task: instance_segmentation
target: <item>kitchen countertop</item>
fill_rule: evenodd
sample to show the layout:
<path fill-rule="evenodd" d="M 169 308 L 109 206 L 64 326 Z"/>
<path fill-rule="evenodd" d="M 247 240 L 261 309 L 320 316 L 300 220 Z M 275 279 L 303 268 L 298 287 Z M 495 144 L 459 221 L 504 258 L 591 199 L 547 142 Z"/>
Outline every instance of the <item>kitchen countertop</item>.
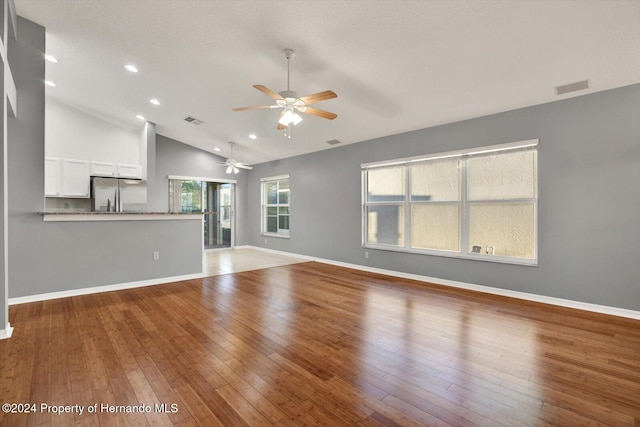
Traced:
<path fill-rule="evenodd" d="M 215 212 L 145 212 L 104 212 L 100 211 L 96 212 L 78 211 L 59 210 L 57 211 L 50 211 L 40 212 L 41 215 L 196 215 L 211 214 L 215 214 Z"/>
<path fill-rule="evenodd" d="M 43 221 L 94 221 L 149 220 L 201 220 L 204 214 L 215 214 L 215 212 L 194 212 L 190 213 L 184 212 L 95 212 L 61 211 L 48 211 L 38 213 L 43 216 Z"/>

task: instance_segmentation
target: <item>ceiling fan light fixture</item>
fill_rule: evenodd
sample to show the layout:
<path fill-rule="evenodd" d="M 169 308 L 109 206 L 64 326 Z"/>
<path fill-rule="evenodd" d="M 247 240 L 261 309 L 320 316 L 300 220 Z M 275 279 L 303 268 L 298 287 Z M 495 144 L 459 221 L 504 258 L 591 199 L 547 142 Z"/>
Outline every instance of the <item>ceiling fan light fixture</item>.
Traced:
<path fill-rule="evenodd" d="M 239 169 L 237 167 L 233 166 L 232 169 L 234 174 L 238 174 L 239 173 Z"/>
<path fill-rule="evenodd" d="M 296 113 L 293 109 L 287 109 L 281 117 L 278 122 L 282 125 L 284 126 L 288 126 L 291 124 L 296 125 L 302 121 L 302 117 Z"/>
<path fill-rule="evenodd" d="M 226 174 L 231 174 L 233 172 L 233 168 L 230 164 L 226 169 Z"/>
<path fill-rule="evenodd" d="M 281 116 L 278 122 L 282 125 L 287 127 L 292 120 L 292 114 L 293 114 L 291 110 L 287 109 Z"/>

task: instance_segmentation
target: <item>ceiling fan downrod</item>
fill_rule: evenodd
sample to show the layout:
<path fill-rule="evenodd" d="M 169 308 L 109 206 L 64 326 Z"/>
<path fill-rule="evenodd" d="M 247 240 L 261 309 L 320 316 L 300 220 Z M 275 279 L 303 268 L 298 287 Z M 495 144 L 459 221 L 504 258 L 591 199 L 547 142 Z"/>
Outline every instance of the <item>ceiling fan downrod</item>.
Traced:
<path fill-rule="evenodd" d="M 295 56 L 295 52 L 291 49 L 288 48 L 284 50 L 285 56 L 287 60 L 287 92 L 290 92 L 290 59 L 294 57 Z"/>

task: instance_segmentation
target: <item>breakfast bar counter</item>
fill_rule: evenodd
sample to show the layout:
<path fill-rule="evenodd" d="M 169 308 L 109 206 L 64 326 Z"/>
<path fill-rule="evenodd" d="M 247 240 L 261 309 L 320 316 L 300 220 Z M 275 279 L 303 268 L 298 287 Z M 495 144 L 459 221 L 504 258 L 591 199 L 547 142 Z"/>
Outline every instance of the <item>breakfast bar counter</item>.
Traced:
<path fill-rule="evenodd" d="M 42 215 L 45 222 L 64 221 L 68 222 L 77 221 L 129 221 L 152 220 L 202 220 L 203 215 L 210 213 L 208 212 L 185 213 L 179 212 L 87 212 L 52 211 L 39 213 Z"/>

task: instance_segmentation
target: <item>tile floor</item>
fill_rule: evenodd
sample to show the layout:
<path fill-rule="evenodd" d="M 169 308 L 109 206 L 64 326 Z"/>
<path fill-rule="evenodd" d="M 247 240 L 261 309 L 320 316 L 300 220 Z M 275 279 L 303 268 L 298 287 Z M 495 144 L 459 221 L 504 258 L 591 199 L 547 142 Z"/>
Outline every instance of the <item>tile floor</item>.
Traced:
<path fill-rule="evenodd" d="M 226 249 L 207 251 L 203 252 L 203 271 L 206 276 L 212 276 L 272 267 L 305 262 L 309 260 L 296 257 L 283 255 L 249 248 L 234 248 L 230 249 Z"/>

